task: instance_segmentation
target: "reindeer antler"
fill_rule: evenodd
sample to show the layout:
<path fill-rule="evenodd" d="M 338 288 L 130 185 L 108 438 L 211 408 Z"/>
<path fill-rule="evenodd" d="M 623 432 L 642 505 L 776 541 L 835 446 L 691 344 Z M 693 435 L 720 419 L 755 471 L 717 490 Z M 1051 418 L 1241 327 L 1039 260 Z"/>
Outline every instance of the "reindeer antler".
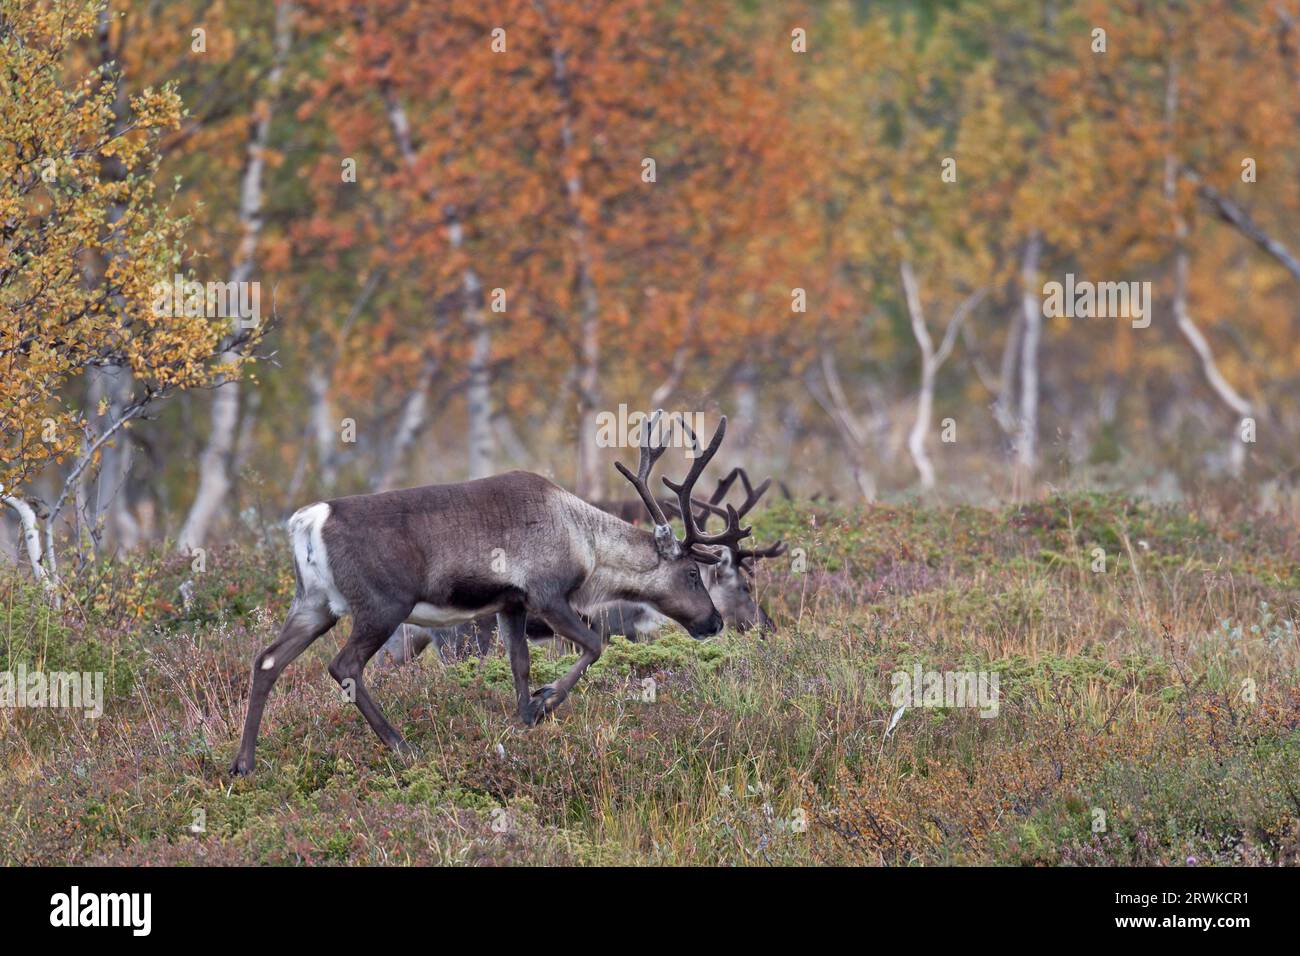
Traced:
<path fill-rule="evenodd" d="M 770 476 L 757 486 L 753 486 L 745 469 L 737 466 L 721 480 L 708 502 L 692 499 L 693 505 L 699 509 L 694 519 L 702 527 L 707 527 L 708 517 L 715 514 L 725 518 L 729 514 L 720 505 L 738 478 L 746 494 L 745 502 L 735 512 L 740 519 L 746 516 L 764 495 L 773 482 Z M 741 548 L 738 544 L 731 547 L 736 562 L 743 567 L 745 561 L 753 562 L 760 559 L 777 557 L 787 550 L 785 543 L 779 540 L 763 548 Z M 673 510 L 680 514 L 680 506 L 675 506 Z"/>
<path fill-rule="evenodd" d="M 763 548 L 747 549 L 739 548 L 734 551 L 738 563 L 752 571 L 752 563 L 760 559 L 773 558 L 779 556 L 787 551 L 787 546 L 779 539 L 773 544 Z M 751 562 L 750 566 L 744 564 L 746 560 Z"/>
<path fill-rule="evenodd" d="M 637 474 L 634 476 L 627 467 L 620 462 L 615 463 L 616 469 L 632 484 L 648 510 L 656 526 L 666 526 L 668 522 L 658 501 L 649 489 L 647 482 L 655 464 L 665 451 L 667 446 L 662 440 L 662 436 L 657 435 L 659 422 L 663 414 L 662 409 L 657 409 L 648 421 L 643 418 L 641 424 L 640 454 Z M 657 445 L 652 445 L 651 438 L 652 434 L 661 439 Z"/>
<path fill-rule="evenodd" d="M 723 498 L 735 477 L 739 477 L 746 495 L 746 500 L 737 511 L 743 517 L 754 507 L 763 496 L 771 485 L 773 479 L 769 477 L 763 480 L 756 488 L 752 485 L 745 469 L 737 466 L 728 477 L 729 481 L 724 489 L 720 481 L 719 485 Z M 716 497 L 712 502 L 716 504 L 723 499 Z M 718 494 L 717 489 L 714 496 Z"/>
<path fill-rule="evenodd" d="M 690 496 L 695 484 L 718 452 L 723 436 L 727 434 L 727 416 L 723 415 L 708 447 L 691 462 L 691 469 L 679 485 L 665 476 L 664 483 L 677 497 L 677 509 L 682 517 L 682 525 L 686 530 L 686 538 L 682 542 L 682 547 L 689 549 L 695 558 L 708 562 L 718 560 L 718 555 L 708 549 L 714 545 L 720 545 L 727 548 L 739 547 L 741 538 L 747 537 L 752 529 L 740 527 L 740 517 L 731 506 L 727 506 L 727 527 L 716 534 L 704 534 L 695 523 L 695 516 L 690 507 L 697 502 Z M 684 419 L 677 422 L 684 431 L 692 449 L 699 450 L 700 442 Z"/>
<path fill-rule="evenodd" d="M 707 519 L 712 513 L 725 518 L 726 514 L 725 508 L 719 506 L 714 503 L 704 501 L 698 498 L 692 497 L 692 506 L 696 509 L 695 518 L 697 525 L 703 528 L 707 528 Z M 667 513 L 674 517 L 680 517 L 682 511 L 677 501 L 665 497 L 661 502 Z M 738 511 L 738 515 L 743 516 L 743 512 Z"/>

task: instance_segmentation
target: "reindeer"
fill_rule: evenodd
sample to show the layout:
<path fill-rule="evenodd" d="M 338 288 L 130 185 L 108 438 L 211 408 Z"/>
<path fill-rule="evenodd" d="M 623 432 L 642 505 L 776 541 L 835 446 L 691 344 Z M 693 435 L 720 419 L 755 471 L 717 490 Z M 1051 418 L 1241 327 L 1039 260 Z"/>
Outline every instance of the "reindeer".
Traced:
<path fill-rule="evenodd" d="M 592 505 L 600 510 L 617 517 L 633 525 L 639 525 L 645 521 L 645 505 L 638 499 L 630 498 L 628 499 L 601 499 L 590 501 Z M 659 498 L 661 507 L 668 507 L 667 499 Z"/>
<path fill-rule="evenodd" d="M 776 557 L 786 552 L 786 546 L 779 540 L 764 548 L 741 548 L 738 541 L 724 550 L 720 561 L 704 569 L 704 578 L 711 597 L 727 625 L 741 631 L 757 628 L 760 634 L 773 630 L 772 621 L 754 595 L 751 580 L 758 560 Z M 742 519 L 751 511 L 772 484 L 770 476 L 754 488 L 745 469 L 737 467 L 721 480 L 707 503 L 693 502 L 699 510 L 695 518 L 696 526 L 706 530 L 710 513 L 726 518 L 729 513 L 719 505 L 724 501 L 735 481 L 739 479 L 745 493 L 745 500 L 735 512 Z M 680 515 L 679 507 L 674 503 L 671 508 Z"/>
<path fill-rule="evenodd" d="M 703 581 L 725 624 L 741 631 L 757 628 L 761 635 L 774 627 L 769 616 L 754 596 L 751 580 L 756 560 L 778 556 L 787 550 L 780 540 L 764 548 L 742 549 L 738 543 L 723 550 L 717 563 L 701 565 Z M 489 615 L 451 627 L 433 628 L 402 625 L 385 644 L 381 653 L 394 663 L 407 663 L 432 645 L 445 658 L 457 658 L 469 652 L 472 643 L 479 657 L 491 652 L 495 618 Z M 584 622 L 606 642 L 616 635 L 635 642 L 659 631 L 669 620 L 647 604 L 616 600 L 583 614 Z M 728 516 L 721 504 L 739 478 L 746 496 L 736 515 L 743 520 L 773 483 L 770 477 L 754 488 L 745 469 L 737 467 L 719 482 L 708 502 L 692 498 L 697 526 L 706 531 L 710 515 Z M 527 638 L 538 641 L 553 638 L 554 634 L 540 618 L 527 619 Z M 660 505 L 680 515 L 676 500 L 659 499 Z M 595 505 L 608 512 L 605 501 Z"/>
<path fill-rule="evenodd" d="M 520 721 L 533 726 L 555 711 L 602 650 L 602 642 L 580 613 L 616 599 L 645 603 L 681 624 L 697 640 L 717 633 L 724 624 L 701 579 L 700 566 L 722 560 L 715 546 L 730 547 L 750 533 L 729 508 L 727 527 L 717 535 L 702 534 L 691 515 L 684 518 L 685 537 L 679 541 L 645 482 L 666 445 L 653 442 L 662 411 L 642 425 L 638 471 L 635 475 L 620 462 L 615 467 L 631 482 L 655 521 L 653 531 L 636 528 L 591 506 L 541 476 L 519 471 L 472 481 L 333 499 L 299 509 L 288 521 L 294 556 L 296 594 L 277 640 L 254 658 L 249 707 L 232 773 L 243 776 L 253 771 L 257 736 L 268 693 L 283 670 L 346 613 L 352 616 L 352 635 L 328 667 L 383 743 L 404 756 L 413 751 L 371 698 L 362 679 L 363 668 L 403 621 L 442 628 L 494 612 L 510 659 Z M 577 662 L 556 682 L 531 691 L 526 621 L 533 614 L 582 650 Z M 724 415 L 708 447 L 680 484 L 664 479 L 686 516 L 690 514 L 692 488 L 720 445 L 727 427 Z"/>
<path fill-rule="evenodd" d="M 431 646 L 447 661 L 462 658 L 472 650 L 481 658 L 492 652 L 496 615 L 486 615 L 452 627 L 434 628 L 403 624 L 381 648 L 380 657 L 396 665 L 412 661 Z M 633 642 L 662 628 L 668 619 L 646 604 L 627 601 L 616 601 L 602 605 L 581 614 L 583 621 L 607 643 L 613 636 L 624 636 Z M 529 617 L 526 622 L 526 637 L 533 641 L 555 639 L 555 633 L 541 618 Z"/>
<path fill-rule="evenodd" d="M 755 596 L 751 580 L 757 560 L 779 556 L 787 550 L 780 540 L 764 548 L 741 548 L 738 541 L 722 551 L 718 562 L 702 567 L 703 580 L 726 625 L 740 631 L 757 629 L 760 635 L 773 630 L 773 623 Z M 659 631 L 669 620 L 647 605 L 621 601 L 601 606 L 593 614 L 591 626 L 607 640 L 614 636 L 623 636 L 633 642 Z M 721 505 L 737 478 L 741 481 L 746 497 L 736 513 L 742 520 L 760 500 L 772 483 L 772 478 L 765 479 L 756 489 L 743 468 L 737 467 L 720 481 L 708 502 L 691 499 L 696 509 L 695 524 L 705 531 L 711 513 L 727 518 L 728 512 Z M 677 515 L 682 514 L 678 502 L 664 499 L 667 508 Z M 547 636 L 545 627 L 540 625 L 534 639 L 541 639 Z M 482 654 L 490 647 L 490 632 L 487 645 L 480 644 Z M 698 447 L 691 434 L 692 447 Z"/>

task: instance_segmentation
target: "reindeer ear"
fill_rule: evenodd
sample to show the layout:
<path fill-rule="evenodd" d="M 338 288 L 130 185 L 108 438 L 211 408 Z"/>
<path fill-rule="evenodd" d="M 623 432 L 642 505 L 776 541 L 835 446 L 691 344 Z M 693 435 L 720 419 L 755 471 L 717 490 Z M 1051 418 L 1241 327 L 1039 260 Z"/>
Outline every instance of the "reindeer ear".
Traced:
<path fill-rule="evenodd" d="M 657 524 L 654 529 L 654 535 L 656 548 L 661 558 L 665 560 L 674 560 L 681 555 L 681 548 L 670 525 L 664 524 Z"/>

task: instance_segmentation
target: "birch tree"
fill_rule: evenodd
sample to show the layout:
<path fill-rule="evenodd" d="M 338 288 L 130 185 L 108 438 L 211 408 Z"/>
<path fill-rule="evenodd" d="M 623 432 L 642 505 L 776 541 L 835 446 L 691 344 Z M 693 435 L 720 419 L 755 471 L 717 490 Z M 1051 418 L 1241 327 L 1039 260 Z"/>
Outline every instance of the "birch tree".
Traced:
<path fill-rule="evenodd" d="M 280 97 L 286 61 L 290 51 L 294 11 L 290 0 L 276 0 L 272 59 L 247 144 L 247 154 L 239 192 L 238 221 L 239 238 L 229 280 L 235 288 L 252 281 L 263 225 L 264 181 L 271 126 Z M 205 543 L 213 520 L 229 495 L 233 480 L 231 469 L 239 418 L 240 396 L 238 377 L 231 375 L 219 382 L 213 396 L 208 440 L 199 462 L 199 478 L 195 496 L 177 538 L 176 549 L 185 554 Z M 241 351 L 232 348 L 223 355 L 223 364 L 236 367 L 242 356 Z"/>
<path fill-rule="evenodd" d="M 79 74 L 74 66 L 78 44 L 95 34 L 100 6 L 55 3 L 6 6 L 0 19 L 0 122 L 7 134 L 0 148 L 0 219 L 10 223 L 0 247 L 0 496 L 21 518 L 27 555 L 38 579 L 57 582 L 59 522 L 86 472 L 98 464 L 106 446 L 174 391 L 208 385 L 226 371 L 219 358 L 230 340 L 219 323 L 180 310 L 157 310 L 156 286 L 179 262 L 185 224 L 157 201 L 153 181 L 161 136 L 180 122 L 181 104 L 171 88 L 141 90 L 115 113 L 118 89 L 100 81 L 100 67 Z M 88 410 L 78 405 L 70 386 L 92 368 L 129 371 L 132 390 L 100 427 L 91 430 Z M 28 490 L 35 475 L 56 472 L 54 500 L 38 500 Z M 106 263 L 100 282 L 80 281 L 90 260 Z M 122 165 L 122 176 L 105 174 L 109 156 Z M 33 533 L 36 519 L 43 524 L 39 541 Z"/>

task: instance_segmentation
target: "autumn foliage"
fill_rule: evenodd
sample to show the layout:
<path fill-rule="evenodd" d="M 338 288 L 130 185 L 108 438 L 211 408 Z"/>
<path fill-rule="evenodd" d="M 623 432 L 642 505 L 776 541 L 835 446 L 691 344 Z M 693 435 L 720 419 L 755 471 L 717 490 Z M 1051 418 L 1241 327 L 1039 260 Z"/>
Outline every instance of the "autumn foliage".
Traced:
<path fill-rule="evenodd" d="M 116 85 L 108 70 L 98 69 L 70 76 L 65 72 L 70 54 L 95 29 L 96 13 L 91 5 L 74 9 L 6 3 L 1 25 L 0 120 L 6 132 L 0 144 L 0 219 L 6 224 L 0 254 L 0 410 L 3 417 L 0 486 L 13 489 L 50 462 L 59 463 L 76 447 L 88 419 L 104 411 L 83 407 L 66 388 L 88 369 L 116 364 L 131 370 L 140 386 L 132 404 L 142 407 L 158 395 L 208 382 L 212 371 L 208 363 L 221 330 L 202 318 L 154 314 L 152 285 L 179 265 L 184 222 L 168 212 L 155 193 L 159 138 L 180 121 L 181 104 L 173 88 L 144 89 L 130 97 L 128 108 L 115 117 Z"/>
<path fill-rule="evenodd" d="M 92 552 L 178 536 L 195 545 L 251 505 L 283 511 L 309 497 L 531 468 L 597 497 L 613 456 L 595 443 L 597 413 L 652 403 L 732 415 L 735 448 L 755 469 L 779 472 L 791 494 L 1025 496 L 1061 482 L 1192 486 L 1219 479 L 1287 491 L 1300 424 L 1293 386 L 1298 189 L 1295 174 L 1297 14 L 1288 3 L 1074 2 L 1045 11 L 1029 1 L 787 7 L 540 0 L 434 3 L 394 0 L 84 6 L 51 1 L 5 6 L 3 340 L 3 488 L 43 516 L 76 499 L 50 532 Z M 263 342 L 234 342 L 221 320 L 153 315 L 146 292 L 174 273 L 207 282 L 246 276 L 278 318 Z M 1044 287 L 1065 277 L 1149 287 L 1149 324 L 1043 314 Z M 199 388 L 249 372 L 252 354 L 268 360 L 239 388 Z"/>

